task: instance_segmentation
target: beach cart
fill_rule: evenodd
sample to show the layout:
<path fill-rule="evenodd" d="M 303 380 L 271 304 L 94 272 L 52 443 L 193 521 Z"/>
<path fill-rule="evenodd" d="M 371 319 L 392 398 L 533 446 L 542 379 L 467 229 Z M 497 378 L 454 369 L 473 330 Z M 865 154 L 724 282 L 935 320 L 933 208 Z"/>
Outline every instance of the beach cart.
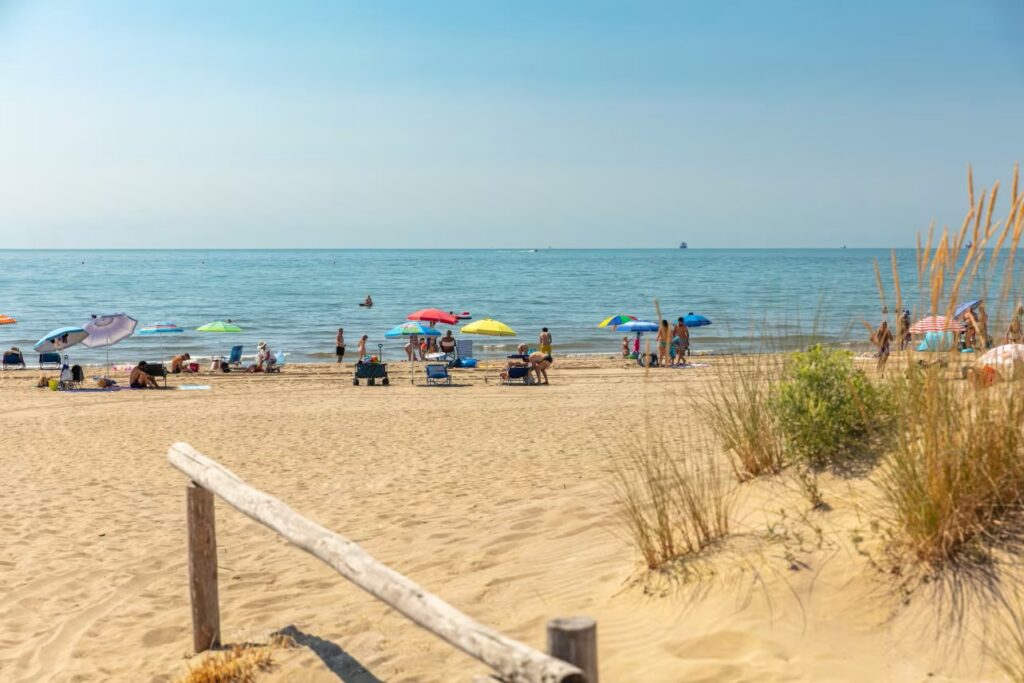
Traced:
<path fill-rule="evenodd" d="M 381 362 L 383 344 L 378 344 L 378 356 L 367 361 L 360 360 L 356 363 L 354 372 L 353 385 L 359 386 L 361 379 L 366 380 L 367 385 L 375 385 L 378 379 L 382 385 L 387 386 L 390 382 L 386 363 Z"/>

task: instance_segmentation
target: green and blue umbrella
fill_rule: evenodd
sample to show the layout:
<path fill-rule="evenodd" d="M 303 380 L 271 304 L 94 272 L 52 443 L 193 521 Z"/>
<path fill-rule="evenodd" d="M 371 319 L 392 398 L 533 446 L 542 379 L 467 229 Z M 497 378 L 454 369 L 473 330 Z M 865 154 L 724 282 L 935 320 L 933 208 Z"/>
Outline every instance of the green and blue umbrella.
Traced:
<path fill-rule="evenodd" d="M 385 338 L 394 338 L 406 336 L 440 336 L 440 331 L 436 329 L 425 326 L 413 321 L 408 321 L 397 325 L 385 333 Z"/>
<path fill-rule="evenodd" d="M 215 321 L 206 324 L 196 329 L 196 331 L 210 333 L 237 333 L 242 332 L 242 329 L 238 326 L 230 322 L 219 321 Z"/>
<path fill-rule="evenodd" d="M 624 314 L 616 314 L 608 317 L 598 324 L 598 327 L 608 327 L 615 328 L 635 320 L 637 319 L 633 316 Z"/>

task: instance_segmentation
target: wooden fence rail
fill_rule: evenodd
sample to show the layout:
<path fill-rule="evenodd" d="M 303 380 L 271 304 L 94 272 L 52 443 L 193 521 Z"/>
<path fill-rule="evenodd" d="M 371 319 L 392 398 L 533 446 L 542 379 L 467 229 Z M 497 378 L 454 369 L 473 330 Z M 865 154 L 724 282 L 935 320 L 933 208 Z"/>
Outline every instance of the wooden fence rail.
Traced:
<path fill-rule="evenodd" d="M 511 683 L 598 683 L 597 669 L 596 626 L 591 618 L 553 619 L 548 625 L 548 645 L 553 657 L 512 639 L 472 619 L 402 575 L 373 558 L 356 543 L 305 518 L 283 502 L 251 486 L 224 467 L 184 443 L 174 443 L 168 451 L 168 462 L 192 480 L 187 490 L 190 590 L 192 606 L 194 646 L 197 652 L 220 645 L 220 631 L 216 560 L 216 543 L 213 493 L 241 512 L 273 530 L 298 547 L 320 559 L 355 584 L 427 630 L 492 668 L 503 682 Z"/>

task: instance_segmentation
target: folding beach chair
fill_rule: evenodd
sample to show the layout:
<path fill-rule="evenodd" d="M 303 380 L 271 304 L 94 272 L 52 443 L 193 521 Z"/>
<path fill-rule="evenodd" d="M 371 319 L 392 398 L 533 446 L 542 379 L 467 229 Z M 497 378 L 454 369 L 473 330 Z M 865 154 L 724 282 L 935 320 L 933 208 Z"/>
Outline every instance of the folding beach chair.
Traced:
<path fill-rule="evenodd" d="M 229 357 L 228 356 L 227 361 L 230 365 L 241 366 L 242 356 L 243 345 L 234 345 L 231 349 Z"/>
<path fill-rule="evenodd" d="M 39 369 L 60 369 L 62 365 L 61 355 L 56 352 L 39 353 Z"/>
<path fill-rule="evenodd" d="M 527 385 L 531 383 L 530 366 L 512 366 L 506 369 L 506 376 L 501 382 L 506 385 L 517 384 Z"/>
<path fill-rule="evenodd" d="M 466 340 L 460 339 L 456 341 L 455 361 L 450 365 L 458 365 L 458 361 L 473 358 L 473 340 Z"/>
<path fill-rule="evenodd" d="M 2 363 L 2 368 L 5 370 L 11 367 L 19 367 L 23 369 L 26 367 L 23 357 L 17 353 L 7 352 L 3 354 Z"/>
<path fill-rule="evenodd" d="M 447 366 L 442 364 L 428 364 L 426 367 L 426 381 L 427 385 L 451 385 L 451 377 L 448 372 Z"/>

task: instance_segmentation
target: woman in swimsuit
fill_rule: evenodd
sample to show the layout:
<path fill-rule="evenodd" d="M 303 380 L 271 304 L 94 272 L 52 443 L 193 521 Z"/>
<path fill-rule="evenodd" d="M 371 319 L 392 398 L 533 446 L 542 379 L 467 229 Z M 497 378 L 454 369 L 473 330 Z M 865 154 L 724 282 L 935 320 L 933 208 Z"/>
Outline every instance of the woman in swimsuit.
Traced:
<path fill-rule="evenodd" d="M 658 352 L 658 362 L 661 367 L 667 367 L 669 362 L 669 346 L 671 339 L 671 331 L 667 320 L 662 320 L 657 334 Z"/>

